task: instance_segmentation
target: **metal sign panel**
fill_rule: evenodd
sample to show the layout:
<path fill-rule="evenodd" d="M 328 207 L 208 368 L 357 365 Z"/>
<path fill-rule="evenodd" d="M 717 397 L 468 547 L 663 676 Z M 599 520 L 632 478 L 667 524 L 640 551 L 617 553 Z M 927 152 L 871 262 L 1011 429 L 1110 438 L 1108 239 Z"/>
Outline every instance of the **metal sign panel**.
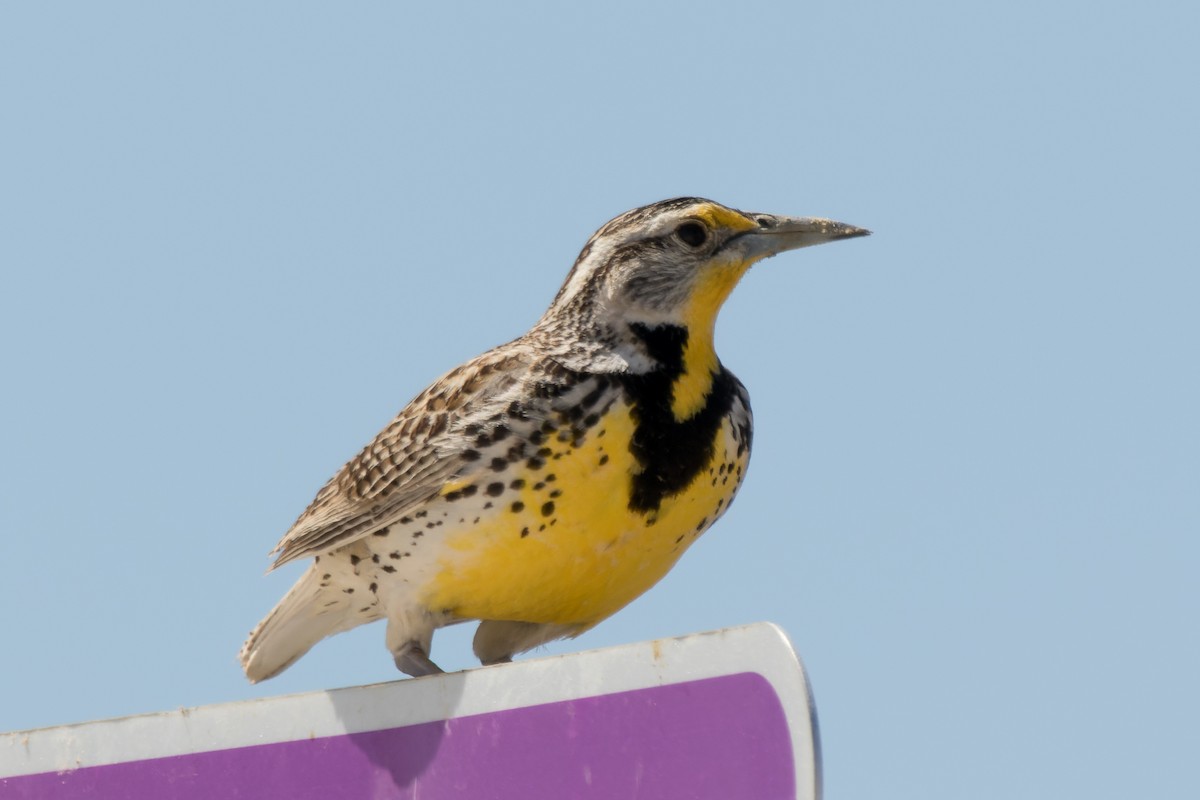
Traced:
<path fill-rule="evenodd" d="M 167 800 L 230 798 L 505 798 L 556 797 L 759 800 L 819 797 L 819 752 L 815 713 L 803 668 L 782 631 L 768 623 L 370 686 L 226 704 L 0 735 L 0 798 L 151 798 Z"/>

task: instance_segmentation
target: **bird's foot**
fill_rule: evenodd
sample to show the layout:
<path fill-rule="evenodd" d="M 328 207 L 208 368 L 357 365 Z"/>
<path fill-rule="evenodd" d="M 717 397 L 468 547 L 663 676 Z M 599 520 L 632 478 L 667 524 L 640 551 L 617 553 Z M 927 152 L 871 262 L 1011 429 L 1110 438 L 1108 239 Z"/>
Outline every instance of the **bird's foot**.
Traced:
<path fill-rule="evenodd" d="M 409 676 L 418 677 L 435 674 L 443 674 L 444 670 L 431 660 L 425 649 L 419 642 L 411 641 L 394 654 L 394 660 L 397 668 Z"/>

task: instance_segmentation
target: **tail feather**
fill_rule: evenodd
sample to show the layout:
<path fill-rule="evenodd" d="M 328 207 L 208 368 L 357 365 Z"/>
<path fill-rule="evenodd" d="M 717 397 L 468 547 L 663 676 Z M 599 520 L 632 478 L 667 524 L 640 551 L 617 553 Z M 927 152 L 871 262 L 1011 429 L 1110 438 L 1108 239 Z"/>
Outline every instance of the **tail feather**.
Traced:
<path fill-rule="evenodd" d="M 310 567 L 269 614 L 252 632 L 239 653 L 239 658 L 248 680 L 255 683 L 271 678 L 286 669 L 322 639 L 366 621 L 349 613 L 350 604 L 345 595 L 322 588 L 315 567 Z"/>

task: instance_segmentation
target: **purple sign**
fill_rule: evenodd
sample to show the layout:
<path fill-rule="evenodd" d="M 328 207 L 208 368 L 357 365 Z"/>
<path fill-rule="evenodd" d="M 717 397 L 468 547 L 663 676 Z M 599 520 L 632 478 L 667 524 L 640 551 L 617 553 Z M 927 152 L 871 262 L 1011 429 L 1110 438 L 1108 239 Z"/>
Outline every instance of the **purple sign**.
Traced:
<path fill-rule="evenodd" d="M 769 800 L 797 797 L 792 742 L 781 701 L 770 683 L 757 673 L 742 673 L 368 732 L 266 744 L 0 779 L 0 798 L 169 800 L 377 798 L 381 800 L 428 798 L 468 798 L 487 800 L 546 798 L 653 798 L 657 800 Z"/>

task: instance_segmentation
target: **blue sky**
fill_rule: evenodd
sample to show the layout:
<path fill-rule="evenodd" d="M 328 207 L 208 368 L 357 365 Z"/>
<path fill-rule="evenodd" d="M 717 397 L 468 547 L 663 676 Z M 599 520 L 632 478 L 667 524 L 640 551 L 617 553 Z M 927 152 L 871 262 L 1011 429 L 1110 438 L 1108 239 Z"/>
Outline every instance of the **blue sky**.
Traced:
<path fill-rule="evenodd" d="M 1200 422 L 1200 247 L 1197 238 L 1199 11 L 1184 2 L 915 2 L 558 4 L 82 3 L 8 5 L 0 14 L 0 269 L 0 347 L 6 386 L 0 435 L 0 557 L 4 563 L 0 731 L 395 678 L 378 625 L 328 640 L 276 681 L 247 686 L 234 657 L 245 633 L 289 586 L 299 567 L 263 577 L 267 552 L 324 481 L 418 391 L 448 368 L 523 331 L 542 313 L 590 232 L 618 212 L 664 197 L 693 193 L 749 210 L 832 217 L 875 230 L 874 237 L 788 254 L 753 269 L 725 307 L 717 349 L 753 396 L 757 442 L 747 482 L 731 512 L 643 599 L 558 653 L 767 619 L 785 627 L 810 670 L 821 715 L 829 796 L 943 798 L 1195 796 L 1200 662 Z M 435 658 L 448 669 L 470 667 L 469 630 L 449 630 L 435 639 Z"/>

